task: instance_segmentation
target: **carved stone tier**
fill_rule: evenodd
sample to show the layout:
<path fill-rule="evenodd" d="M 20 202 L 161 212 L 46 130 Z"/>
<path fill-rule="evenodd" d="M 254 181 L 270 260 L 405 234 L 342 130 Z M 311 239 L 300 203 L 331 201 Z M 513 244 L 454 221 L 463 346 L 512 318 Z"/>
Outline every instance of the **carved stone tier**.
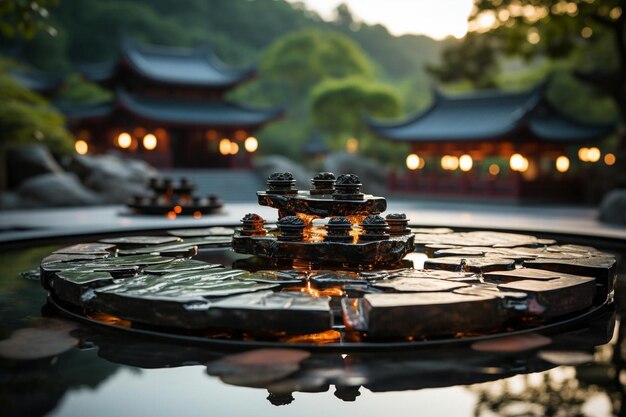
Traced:
<path fill-rule="evenodd" d="M 285 241 L 279 240 L 272 235 L 261 237 L 254 237 L 246 236 L 236 233 L 233 239 L 233 248 L 236 252 L 254 255 L 277 260 L 300 260 L 312 262 L 327 262 L 356 265 L 392 265 L 398 262 L 413 250 L 413 235 L 394 236 L 384 240 L 379 240 L 356 243 L 352 243 L 325 241 L 321 242 Z"/>
<path fill-rule="evenodd" d="M 342 216 L 366 216 L 372 214 L 378 214 L 384 212 L 388 206 L 385 197 L 378 197 L 370 195 L 364 195 L 363 199 L 353 200 L 340 200 L 334 199 L 332 195 L 311 195 L 309 191 L 300 191 L 296 194 L 288 195 L 271 194 L 264 191 L 257 192 L 258 199 L 258 203 L 263 206 L 268 206 L 279 210 L 279 217 L 300 213 L 319 218 Z"/>

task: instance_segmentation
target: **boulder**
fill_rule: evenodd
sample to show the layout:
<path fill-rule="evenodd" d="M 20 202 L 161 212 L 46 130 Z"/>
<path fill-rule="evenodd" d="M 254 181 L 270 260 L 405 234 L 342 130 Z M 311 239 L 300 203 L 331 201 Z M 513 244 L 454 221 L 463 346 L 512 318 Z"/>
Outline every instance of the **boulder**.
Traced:
<path fill-rule="evenodd" d="M 105 203 L 124 203 L 131 197 L 135 195 L 149 195 L 146 185 L 149 178 L 158 176 L 158 172 L 148 164 L 143 161 L 124 157 L 116 154 L 111 153 L 97 156 L 76 156 L 68 165 L 68 169 L 80 177 L 85 186 L 101 195 Z"/>
<path fill-rule="evenodd" d="M 25 145 L 8 149 L 6 153 L 7 169 L 7 184 L 10 189 L 14 189 L 20 185 L 24 180 L 44 174 L 60 174 L 64 173 L 63 168 L 59 165 L 46 146 L 40 145 Z"/>
<path fill-rule="evenodd" d="M 387 170 L 383 165 L 376 161 L 354 154 L 341 152 L 328 155 L 324 161 L 324 170 L 335 173 L 336 176 L 343 173 L 352 173 L 357 175 L 360 179 L 363 186 L 362 190 L 366 193 L 382 196 L 386 195 L 388 191 L 386 187 L 387 175 Z"/>
<path fill-rule="evenodd" d="M 309 189 L 311 186 L 311 182 L 312 174 L 303 168 L 302 166 L 291 160 L 282 156 L 274 155 L 263 157 L 255 160 L 254 165 L 255 172 L 265 181 L 269 175 L 275 172 L 291 172 L 296 180 L 296 188 L 303 190 Z"/>
<path fill-rule="evenodd" d="M 11 210 L 23 208 L 22 205 L 22 200 L 18 194 L 18 193 L 10 191 L 0 193 L 0 210 Z"/>
<path fill-rule="evenodd" d="M 605 195 L 600 204 L 599 211 L 599 219 L 604 222 L 623 225 L 626 225 L 626 189 L 618 189 L 611 191 Z"/>
<path fill-rule="evenodd" d="M 70 206 L 93 205 L 103 203 L 103 199 L 95 193 L 84 186 L 74 174 L 57 174 L 49 173 L 42 175 L 36 176 L 23 181 L 17 190 L 20 199 L 31 202 L 29 206 L 35 205 L 41 207 Z"/>

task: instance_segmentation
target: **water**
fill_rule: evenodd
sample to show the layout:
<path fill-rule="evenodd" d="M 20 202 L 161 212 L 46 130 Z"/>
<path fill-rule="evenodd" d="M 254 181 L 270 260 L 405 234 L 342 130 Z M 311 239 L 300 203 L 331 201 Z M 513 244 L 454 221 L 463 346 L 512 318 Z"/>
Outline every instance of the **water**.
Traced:
<path fill-rule="evenodd" d="M 162 416 L 183 415 L 275 416 L 286 415 L 314 416 L 346 413 L 377 417 L 391 413 L 436 416 L 512 415 L 535 416 L 608 416 L 622 413 L 623 384 L 626 380 L 623 339 L 626 330 L 620 325 L 619 310 L 604 313 L 590 322 L 553 335 L 539 348 L 505 353 L 501 344 L 480 349 L 467 346 L 449 346 L 410 352 L 364 353 L 318 352 L 299 362 L 282 363 L 277 359 L 245 366 L 228 364 L 228 358 L 238 352 L 204 346 L 182 345 L 97 329 L 82 325 L 70 332 L 77 341 L 77 345 L 53 356 L 31 360 L 0 359 L 0 416 Z M 67 321 L 46 306 L 46 295 L 37 282 L 21 278 L 20 273 L 38 266 L 40 259 L 57 247 L 45 246 L 0 254 L 0 339 L 8 339 L 16 329 L 37 328 L 41 316 Z M 198 258 L 209 262 L 226 263 L 242 257 L 225 250 L 205 252 Z M 537 341 L 523 337 L 517 344 Z"/>

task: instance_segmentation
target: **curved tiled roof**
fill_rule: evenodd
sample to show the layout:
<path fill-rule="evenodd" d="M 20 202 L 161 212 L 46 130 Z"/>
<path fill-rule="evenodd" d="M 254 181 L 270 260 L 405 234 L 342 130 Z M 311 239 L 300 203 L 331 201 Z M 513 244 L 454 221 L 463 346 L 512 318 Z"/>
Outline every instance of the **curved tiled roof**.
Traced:
<path fill-rule="evenodd" d="M 546 141 L 579 141 L 602 138 L 614 130 L 617 123 L 597 124 L 584 123 L 565 116 L 544 100 L 545 83 L 536 88 L 518 93 L 490 92 L 473 93 L 459 96 L 446 96 L 436 93 L 434 102 L 429 109 L 400 123 L 388 123 L 369 120 L 368 124 L 373 131 L 383 137 L 394 141 L 411 142 L 477 141 L 504 139 L 524 128 L 528 128 L 536 138 Z"/>
<path fill-rule="evenodd" d="M 56 104 L 70 120 L 108 117 L 116 110 L 124 111 L 142 119 L 168 124 L 216 127 L 253 127 L 261 125 L 281 116 L 282 110 L 263 110 L 248 108 L 224 101 L 208 100 L 204 101 L 167 98 L 140 97 L 118 89 L 115 101 L 106 103 L 87 105 L 70 105 Z"/>
<path fill-rule="evenodd" d="M 212 50 L 206 45 L 193 48 L 183 48 L 148 45 L 140 45 L 127 37 L 123 37 L 121 45 L 121 56 L 115 61 L 96 64 L 82 65 L 82 72 L 88 80 L 99 82 L 111 79 L 122 65 L 127 65 L 136 73 L 142 77 L 160 83 L 205 87 L 226 88 L 237 84 L 254 76 L 255 70 L 251 68 L 247 69 L 238 69 L 229 67 L 216 57 Z"/>

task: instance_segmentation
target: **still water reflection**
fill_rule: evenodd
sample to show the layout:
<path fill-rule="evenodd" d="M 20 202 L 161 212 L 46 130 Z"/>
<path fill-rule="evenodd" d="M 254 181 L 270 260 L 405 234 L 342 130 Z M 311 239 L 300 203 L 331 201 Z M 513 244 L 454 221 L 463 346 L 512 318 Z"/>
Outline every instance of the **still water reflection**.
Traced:
<path fill-rule="evenodd" d="M 76 325 L 61 318 L 45 305 L 45 295 L 38 283 L 20 277 L 20 272 L 36 267 L 40 259 L 55 248 L 43 247 L 0 255 L 0 339 L 8 339 L 15 330 L 49 328 L 52 322 L 65 339 L 54 339 L 41 349 L 61 346 L 61 353 L 38 359 L 24 360 L 0 358 L 0 416 L 107 416 L 142 415 L 161 416 L 184 415 L 286 415 L 315 416 L 348 412 L 366 416 L 387 415 L 390 411 L 433 416 L 599 416 L 622 415 L 623 384 L 626 380 L 622 348 L 625 329 L 619 320 L 619 310 L 605 312 L 590 322 L 544 338 L 526 337 L 474 347 L 448 347 L 407 352 L 377 353 L 306 352 L 290 353 L 259 351 L 248 353 L 212 349 L 204 346 L 184 346 Z M 218 262 L 232 261 L 237 256 L 225 250 L 208 255 Z M 63 348 L 62 343 L 69 335 L 76 346 Z M 59 321 L 40 323 L 43 315 Z"/>

